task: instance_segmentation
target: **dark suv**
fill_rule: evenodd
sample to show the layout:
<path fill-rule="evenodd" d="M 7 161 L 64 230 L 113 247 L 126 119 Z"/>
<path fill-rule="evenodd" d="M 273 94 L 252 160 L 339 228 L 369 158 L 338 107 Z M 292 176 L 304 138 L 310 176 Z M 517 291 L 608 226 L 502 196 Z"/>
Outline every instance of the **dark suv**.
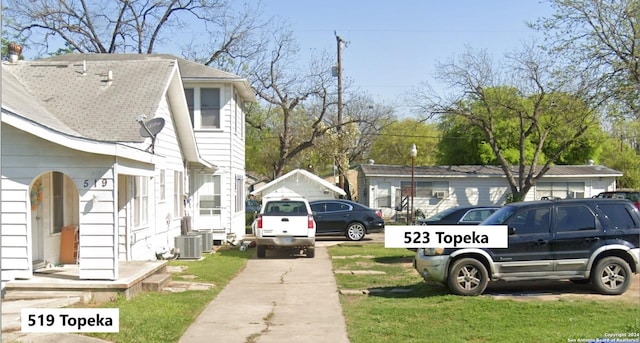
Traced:
<path fill-rule="evenodd" d="M 567 279 L 577 282 L 590 282 L 597 291 L 603 294 L 622 294 L 629 288 L 634 273 L 638 273 L 640 266 L 640 212 L 629 200 L 601 199 L 594 198 L 548 201 L 521 202 L 508 204 L 485 220 L 481 225 L 507 225 L 509 234 L 508 248 L 494 249 L 462 248 L 432 248 L 418 249 L 413 265 L 423 278 L 435 280 L 446 284 L 451 291 L 460 295 L 479 295 L 484 291 L 489 281 L 515 281 L 545 279 L 552 280 Z"/>

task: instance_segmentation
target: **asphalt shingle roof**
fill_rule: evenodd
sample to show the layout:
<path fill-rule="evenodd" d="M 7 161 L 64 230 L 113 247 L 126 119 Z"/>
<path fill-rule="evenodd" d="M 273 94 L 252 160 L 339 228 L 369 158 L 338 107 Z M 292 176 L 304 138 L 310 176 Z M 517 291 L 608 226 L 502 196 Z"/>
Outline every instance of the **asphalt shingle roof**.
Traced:
<path fill-rule="evenodd" d="M 414 176 L 453 177 L 503 177 L 504 173 L 500 166 L 464 165 L 459 165 L 455 166 L 414 166 Z M 544 176 L 549 177 L 576 176 L 580 175 L 587 176 L 622 176 L 622 173 L 608 167 L 599 165 L 555 165 L 550 167 L 549 171 Z M 363 173 L 368 176 L 388 176 L 403 177 L 411 175 L 411 166 L 364 164 L 360 166 Z M 517 175 L 517 167 L 513 167 L 514 174 Z"/>
<path fill-rule="evenodd" d="M 21 61 L 15 64 L 3 64 L 3 104 L 23 103 L 14 109 L 19 111 L 19 115 L 70 135 L 79 136 L 99 141 L 142 142 L 144 138 L 139 135 L 140 126 L 134 119 L 143 113 L 148 119 L 153 118 L 165 93 L 176 64 L 176 59 L 120 60 L 91 60 L 79 61 L 60 58 L 34 61 Z M 21 86 L 14 85 L 17 81 Z"/>

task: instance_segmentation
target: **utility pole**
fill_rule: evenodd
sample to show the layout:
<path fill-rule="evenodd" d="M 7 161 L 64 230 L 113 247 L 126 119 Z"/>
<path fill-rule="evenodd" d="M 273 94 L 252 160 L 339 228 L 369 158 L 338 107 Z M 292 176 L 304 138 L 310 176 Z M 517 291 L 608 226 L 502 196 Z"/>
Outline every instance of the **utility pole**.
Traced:
<path fill-rule="evenodd" d="M 342 90 L 342 76 L 341 53 L 342 43 L 346 42 L 334 31 L 337 43 L 337 68 L 336 74 L 338 81 L 337 86 L 338 84 L 338 99 L 337 130 L 338 136 L 340 143 L 342 140 L 341 134 L 342 132 L 342 127 L 343 119 L 342 113 L 343 109 Z M 338 185 L 341 189 L 345 189 L 345 172 L 340 164 L 342 158 L 343 149 L 339 149 L 342 150 L 337 153 L 340 155 L 336 157 L 336 162 L 338 165 L 338 169 L 339 178 Z M 348 192 L 347 196 L 350 200 L 350 195 Z"/>

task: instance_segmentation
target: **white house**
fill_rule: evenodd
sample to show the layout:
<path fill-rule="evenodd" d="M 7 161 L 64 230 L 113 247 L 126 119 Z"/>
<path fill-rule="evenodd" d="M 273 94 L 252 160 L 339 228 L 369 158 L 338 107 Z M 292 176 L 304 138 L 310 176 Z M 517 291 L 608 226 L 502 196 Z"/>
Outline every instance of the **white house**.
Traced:
<path fill-rule="evenodd" d="M 2 66 L 1 197 L 2 281 L 31 277 L 35 269 L 65 263 L 70 258 L 79 265 L 79 278 L 113 280 L 118 278 L 118 261 L 152 260 L 158 250 L 173 247 L 175 236 L 180 235 L 184 228 L 218 230 L 222 239 L 244 235 L 244 115 L 242 103 L 256 100 L 246 80 L 201 65 L 200 73 L 188 61 L 166 55 L 71 54 L 35 61 L 4 62 Z M 183 75 L 200 75 L 199 89 L 207 88 L 205 96 L 193 97 L 193 82 Z M 204 101 L 208 95 L 214 100 Z"/>
<path fill-rule="evenodd" d="M 250 194 L 256 196 L 260 196 L 263 198 L 271 196 L 276 196 L 297 195 L 305 197 L 308 201 L 328 199 L 333 199 L 339 196 L 346 196 L 345 191 L 338 187 L 310 172 L 303 169 L 296 169 L 254 190 Z"/>
<path fill-rule="evenodd" d="M 414 166 L 414 210 L 419 209 L 427 216 L 455 206 L 480 205 L 500 205 L 504 204 L 510 191 L 506 177 L 499 166 L 460 165 L 462 166 Z M 534 186 L 527 194 L 525 201 L 546 197 L 563 198 L 586 198 L 594 196 L 603 191 L 616 189 L 616 178 L 624 174 L 607 167 L 598 165 L 557 165 L 552 167 Z M 358 168 L 358 182 L 359 202 L 371 207 L 381 209 L 385 218 L 393 218 L 397 213 L 396 209 L 405 198 L 404 211 L 406 211 L 406 202 L 410 193 L 412 168 L 408 166 L 365 164 Z"/>

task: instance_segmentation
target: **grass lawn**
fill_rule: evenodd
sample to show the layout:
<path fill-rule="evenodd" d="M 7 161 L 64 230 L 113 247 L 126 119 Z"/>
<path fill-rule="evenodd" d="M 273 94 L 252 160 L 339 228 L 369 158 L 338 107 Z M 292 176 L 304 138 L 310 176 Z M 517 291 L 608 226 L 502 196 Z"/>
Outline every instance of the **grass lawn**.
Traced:
<path fill-rule="evenodd" d="M 451 295 L 446 288 L 438 283 L 425 283 L 414 270 L 411 263 L 413 252 L 405 249 L 385 249 L 382 244 L 344 244 L 329 248 L 335 270 L 369 270 L 382 271 L 387 274 L 335 274 L 339 289 L 373 290 L 378 289 L 383 292 L 371 292 L 367 295 L 340 295 L 341 301 L 351 343 L 380 342 L 567 342 L 608 337 L 607 334 L 626 334 L 630 342 L 638 342 L 638 337 L 630 338 L 640 333 L 640 309 L 637 303 L 626 303 L 614 300 L 601 301 L 568 299 L 551 301 L 533 300 L 529 301 L 499 300 L 490 296 L 466 297 Z M 391 292 L 395 289 L 409 290 L 403 293 Z M 343 259 L 336 256 L 350 256 Z"/>
<path fill-rule="evenodd" d="M 98 305 L 107 308 L 119 308 L 120 329 L 118 333 L 96 333 L 88 335 L 119 343 L 164 343 L 177 342 L 187 328 L 203 310 L 217 295 L 231 279 L 241 271 L 254 250 L 250 249 L 244 252 L 231 248 L 222 248 L 214 254 L 206 254 L 204 259 L 200 261 L 170 261 L 169 265 L 189 267 L 184 273 L 174 274 L 173 280 L 181 280 L 180 276 L 185 274 L 199 276 L 194 281 L 215 284 L 209 291 L 189 291 L 177 293 L 167 293 L 151 292 L 143 293 L 129 300 L 121 299 L 114 302 Z"/>

